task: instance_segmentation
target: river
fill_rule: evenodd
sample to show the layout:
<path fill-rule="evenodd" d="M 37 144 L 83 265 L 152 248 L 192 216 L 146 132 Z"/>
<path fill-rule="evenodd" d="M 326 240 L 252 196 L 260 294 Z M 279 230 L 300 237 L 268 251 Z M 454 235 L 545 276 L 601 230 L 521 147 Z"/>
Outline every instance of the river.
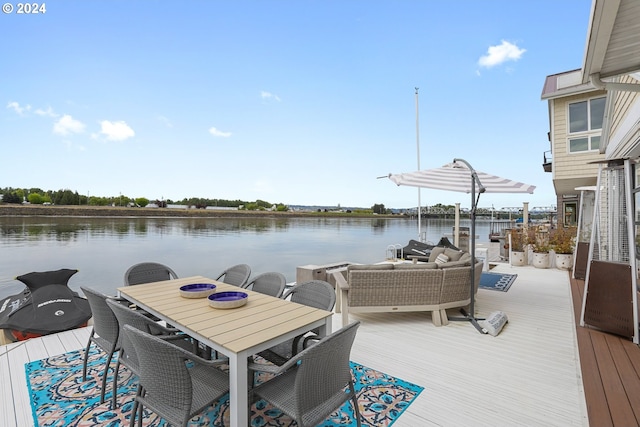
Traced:
<path fill-rule="evenodd" d="M 282 272 L 289 282 L 295 281 L 296 267 L 309 264 L 323 264 L 341 261 L 364 263 L 376 262 L 384 259 L 388 245 L 399 244 L 404 247 L 411 239 L 417 239 L 417 221 L 404 218 L 328 218 L 324 217 L 302 218 L 223 218 L 25 217 L 0 217 L 0 298 L 19 292 L 24 286 L 14 278 L 29 272 L 70 268 L 80 270 L 69 281 L 70 288 L 77 290 L 82 286 L 92 287 L 108 294 L 114 294 L 116 288 L 123 285 L 124 272 L 133 264 L 146 261 L 154 261 L 168 265 L 181 277 L 200 275 L 215 278 L 227 267 L 239 263 L 250 264 L 253 275 L 268 271 Z M 424 219 L 421 226 L 429 241 L 436 242 L 443 236 L 448 236 L 452 242 L 453 219 Z M 488 242 L 489 221 L 478 220 L 476 224 L 477 242 Z M 461 227 L 469 227 L 469 220 L 461 220 Z"/>

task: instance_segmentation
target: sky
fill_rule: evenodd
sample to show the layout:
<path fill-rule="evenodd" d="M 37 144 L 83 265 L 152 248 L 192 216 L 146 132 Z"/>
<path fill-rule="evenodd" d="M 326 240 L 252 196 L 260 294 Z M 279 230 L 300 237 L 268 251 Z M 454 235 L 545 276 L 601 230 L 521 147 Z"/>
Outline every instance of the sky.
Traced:
<path fill-rule="evenodd" d="M 91 196 L 124 196 L 179 200 L 195 197 L 308 205 L 403 208 L 418 206 L 418 189 L 394 185 L 385 175 L 439 167 L 457 158 L 465 159 L 477 170 L 538 186 L 533 194 L 482 194 L 478 207 L 548 207 L 556 204 L 551 174 L 543 172 L 543 153 L 549 149 L 548 103 L 540 98 L 547 75 L 581 68 L 592 0 L 418 0 L 284 0 L 182 1 L 58 0 L 45 2 L 38 14 L 17 14 L 18 3 L 6 3 L 0 16 L 0 142 L 0 187 L 66 189 Z M 469 194 L 420 189 L 421 206 L 460 203 L 463 208 L 471 206 Z"/>

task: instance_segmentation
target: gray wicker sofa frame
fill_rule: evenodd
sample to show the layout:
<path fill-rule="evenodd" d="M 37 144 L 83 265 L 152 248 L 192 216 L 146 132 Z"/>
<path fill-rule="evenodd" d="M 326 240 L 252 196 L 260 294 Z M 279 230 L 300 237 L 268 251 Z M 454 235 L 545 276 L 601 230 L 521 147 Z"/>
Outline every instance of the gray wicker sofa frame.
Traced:
<path fill-rule="evenodd" d="M 349 265 L 345 272 L 334 272 L 333 276 L 336 282 L 337 301 L 336 311 L 341 312 L 343 325 L 349 323 L 349 313 L 400 312 L 431 311 L 434 326 L 448 325 L 447 309 L 465 307 L 470 304 L 470 290 L 472 269 L 470 264 L 461 266 L 452 262 L 450 266 L 429 262 L 420 264 L 403 263 L 395 264 Z M 477 262 L 474 271 L 476 293 L 482 272 L 483 262 Z"/>

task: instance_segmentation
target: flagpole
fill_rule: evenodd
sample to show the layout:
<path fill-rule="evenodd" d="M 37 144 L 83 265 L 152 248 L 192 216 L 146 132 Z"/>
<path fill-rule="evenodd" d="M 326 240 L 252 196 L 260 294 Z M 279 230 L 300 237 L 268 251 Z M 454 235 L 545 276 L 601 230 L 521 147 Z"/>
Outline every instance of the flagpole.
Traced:
<path fill-rule="evenodd" d="M 419 88 L 415 86 L 415 97 L 416 119 L 416 136 L 417 158 L 417 170 L 420 171 L 420 153 L 419 130 L 419 113 L 418 92 Z M 421 190 L 418 186 L 418 241 L 422 241 L 421 226 Z"/>

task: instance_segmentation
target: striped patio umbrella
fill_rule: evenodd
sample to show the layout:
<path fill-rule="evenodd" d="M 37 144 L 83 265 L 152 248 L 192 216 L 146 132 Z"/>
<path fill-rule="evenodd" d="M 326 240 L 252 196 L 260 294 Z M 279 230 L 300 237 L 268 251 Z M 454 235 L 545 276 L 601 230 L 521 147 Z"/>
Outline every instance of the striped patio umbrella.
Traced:
<path fill-rule="evenodd" d="M 389 174 L 388 178 L 399 186 L 402 185 L 467 193 L 471 193 L 471 246 L 470 250 L 472 270 L 470 284 L 470 312 L 462 311 L 464 318 L 452 320 L 467 320 L 480 332 L 485 334 L 488 332 L 480 326 L 475 315 L 475 251 L 475 223 L 477 204 L 481 193 L 487 192 L 500 193 L 533 193 L 535 186 L 503 178 L 474 170 L 466 160 L 456 158 L 452 162 L 439 168 L 399 174 Z"/>
<path fill-rule="evenodd" d="M 491 193 L 533 193 L 535 186 L 485 173 L 473 170 L 468 164 L 460 159 L 456 159 L 454 162 L 446 164 L 439 168 L 396 174 L 389 174 L 388 178 L 397 185 L 401 185 L 442 190 L 468 193 L 472 192 L 472 175 L 474 172 L 477 176 L 475 188 L 475 192 L 480 193 L 486 192 Z"/>

